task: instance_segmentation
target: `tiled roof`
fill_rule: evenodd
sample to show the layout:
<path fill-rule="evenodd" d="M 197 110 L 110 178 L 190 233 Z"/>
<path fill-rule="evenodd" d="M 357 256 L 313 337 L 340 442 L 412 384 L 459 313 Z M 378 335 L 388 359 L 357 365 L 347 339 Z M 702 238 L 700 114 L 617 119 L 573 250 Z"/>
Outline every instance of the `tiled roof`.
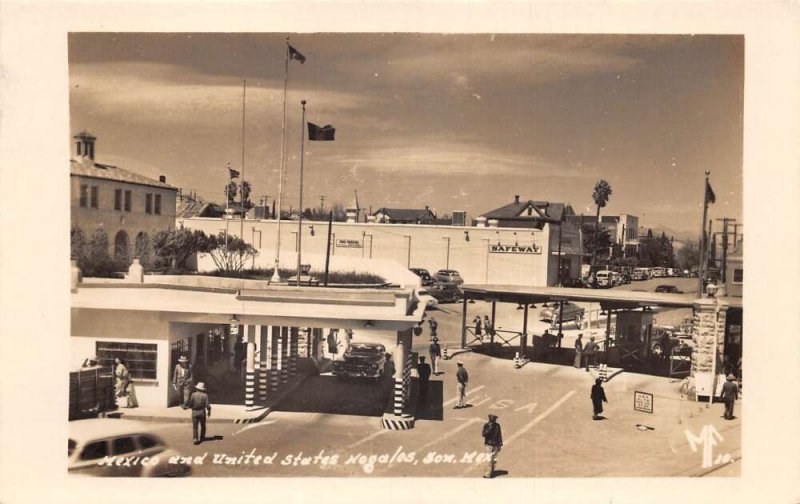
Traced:
<path fill-rule="evenodd" d="M 85 164 L 71 158 L 70 163 L 70 175 L 88 177 L 107 180 L 155 187 L 172 190 L 177 190 L 177 188 L 142 175 L 111 165 L 96 163 L 93 166 L 89 164 Z"/>
<path fill-rule="evenodd" d="M 528 220 L 552 220 L 559 221 L 565 213 L 570 214 L 572 209 L 568 210 L 569 206 L 562 203 L 552 203 L 544 201 L 540 201 L 527 200 L 512 203 L 493 210 L 482 215 L 488 219 L 507 220 L 511 219 Z M 527 211 L 529 206 L 533 208 L 532 215 L 528 216 Z"/>

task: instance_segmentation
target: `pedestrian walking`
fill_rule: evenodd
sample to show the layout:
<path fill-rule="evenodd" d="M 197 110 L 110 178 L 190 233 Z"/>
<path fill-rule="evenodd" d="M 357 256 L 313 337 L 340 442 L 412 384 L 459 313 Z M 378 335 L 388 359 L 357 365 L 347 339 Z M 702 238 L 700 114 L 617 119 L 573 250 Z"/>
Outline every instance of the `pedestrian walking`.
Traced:
<path fill-rule="evenodd" d="M 458 361 L 457 366 L 458 366 L 456 375 L 457 381 L 458 401 L 454 409 L 458 409 L 463 408 L 467 406 L 466 399 L 466 389 L 468 382 L 469 377 L 467 372 L 462 363 Z"/>
<path fill-rule="evenodd" d="M 482 321 L 480 317 L 481 316 L 477 316 L 473 319 L 474 327 L 474 331 L 476 338 L 481 339 L 482 339 Z"/>
<path fill-rule="evenodd" d="M 495 334 L 494 331 L 494 327 L 492 322 L 489 318 L 487 314 L 484 317 L 484 329 L 486 334 L 493 340 Z"/>
<path fill-rule="evenodd" d="M 431 317 L 428 322 L 430 327 L 431 337 L 435 339 L 437 337 L 437 333 L 438 323 L 434 317 Z"/>
<path fill-rule="evenodd" d="M 496 464 L 497 457 L 503 445 L 501 427 L 497 420 L 497 416 L 493 414 L 488 414 L 488 422 L 483 425 L 482 433 L 487 455 L 488 456 L 484 478 L 493 478 Z"/>
<path fill-rule="evenodd" d="M 592 367 L 596 367 L 596 353 L 598 346 L 595 341 L 595 337 L 591 336 L 589 340 L 584 347 L 582 353 L 584 357 L 585 361 L 585 371 L 588 372 L 591 364 Z"/>
<path fill-rule="evenodd" d="M 178 361 L 178 364 L 174 370 L 172 382 L 174 388 L 180 393 L 181 401 L 181 405 L 183 409 L 187 409 L 189 406 L 189 401 L 193 380 L 192 368 L 186 355 L 181 355 Z"/>
<path fill-rule="evenodd" d="M 431 360 L 432 371 L 434 375 L 440 374 L 439 367 L 439 361 L 441 357 L 441 349 L 438 343 L 438 338 L 433 337 L 432 341 L 429 347 L 429 352 Z"/>
<path fill-rule="evenodd" d="M 424 404 L 427 398 L 427 394 L 429 385 L 429 381 L 432 371 L 430 365 L 425 362 L 425 357 L 421 356 L 417 367 L 419 378 L 419 401 Z"/>
<path fill-rule="evenodd" d="M 191 394 L 188 405 L 192 412 L 193 436 L 193 442 L 195 445 L 200 444 L 205 439 L 206 427 L 206 420 L 211 414 L 211 408 L 209 399 L 204 382 L 200 382 L 195 386 L 195 391 Z"/>
<path fill-rule="evenodd" d="M 738 399 L 738 386 L 735 382 L 736 378 L 733 374 L 729 374 L 726 381 L 723 385 L 721 394 L 725 404 L 725 408 L 724 417 L 726 420 L 730 420 L 734 419 L 734 404 L 736 399 Z"/>
<path fill-rule="evenodd" d="M 582 337 L 582 333 L 579 333 L 577 338 L 575 342 L 575 349 L 574 368 L 580 368 L 582 363 L 582 354 L 583 346 Z"/>
<path fill-rule="evenodd" d="M 115 366 L 114 370 L 115 384 L 115 393 L 118 406 L 122 406 L 122 399 L 126 399 L 126 403 L 124 407 L 129 408 L 138 406 L 135 396 L 131 397 L 132 387 L 133 387 L 130 373 L 126 364 L 119 358 L 115 358 Z"/>
<path fill-rule="evenodd" d="M 600 415 L 603 411 L 602 403 L 607 401 L 606 395 L 602 386 L 602 380 L 598 378 L 595 381 L 595 385 L 592 386 L 591 392 L 590 396 L 592 401 L 593 407 L 593 419 L 597 420 L 601 418 Z"/>

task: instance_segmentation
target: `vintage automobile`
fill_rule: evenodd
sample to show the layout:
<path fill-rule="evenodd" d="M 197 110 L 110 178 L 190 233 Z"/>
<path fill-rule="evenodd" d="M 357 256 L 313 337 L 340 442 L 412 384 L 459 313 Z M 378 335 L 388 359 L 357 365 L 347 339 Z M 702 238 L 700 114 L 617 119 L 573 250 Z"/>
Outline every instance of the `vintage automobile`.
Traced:
<path fill-rule="evenodd" d="M 462 299 L 463 297 L 461 290 L 454 284 L 445 282 L 435 282 L 434 284 L 428 287 L 427 292 L 430 296 L 434 297 L 439 303 L 449 303 L 456 302 Z"/>
<path fill-rule="evenodd" d="M 370 343 L 352 343 L 345 352 L 342 359 L 334 361 L 333 366 L 333 373 L 337 378 L 342 379 L 347 377 L 380 379 L 384 375 L 386 362 L 386 349 L 382 344 Z"/>
<path fill-rule="evenodd" d="M 580 322 L 583 318 L 585 313 L 585 309 L 571 302 L 563 302 L 563 313 L 562 320 L 563 322 L 570 321 Z M 558 303 L 553 303 L 552 305 L 541 310 L 539 314 L 539 320 L 546 321 L 553 323 L 557 323 L 560 310 Z"/>
<path fill-rule="evenodd" d="M 169 477 L 188 476 L 191 471 L 191 466 L 169 460 L 179 454 L 170 449 L 161 437 L 148 431 L 153 428 L 149 425 L 137 421 L 103 418 L 69 421 L 68 456 L 68 470 L 70 474 L 95 476 L 136 477 Z M 115 464 L 117 460 L 121 461 L 120 465 Z"/>
<path fill-rule="evenodd" d="M 410 268 L 410 271 L 417 275 L 420 278 L 422 286 L 428 286 L 433 285 L 434 281 L 427 269 L 421 268 Z"/>
<path fill-rule="evenodd" d="M 436 272 L 434 276 L 434 280 L 439 282 L 448 283 L 459 285 L 464 283 L 463 279 L 458 271 L 454 270 L 443 269 Z"/>
<path fill-rule="evenodd" d="M 660 293 L 671 293 L 680 294 L 684 292 L 680 290 L 674 285 L 662 284 L 664 285 L 659 285 L 655 288 L 655 292 Z"/>
<path fill-rule="evenodd" d="M 679 332 L 674 328 L 670 327 L 660 327 L 654 326 L 651 341 L 651 354 L 657 357 L 665 357 L 670 355 L 674 350 L 677 355 L 691 355 L 692 348 L 691 341 L 691 335 L 687 335 Z"/>
<path fill-rule="evenodd" d="M 428 289 L 420 289 L 417 293 L 418 299 L 419 297 L 420 302 L 425 303 L 426 309 L 434 307 L 438 304 L 438 300 L 432 295 Z"/>

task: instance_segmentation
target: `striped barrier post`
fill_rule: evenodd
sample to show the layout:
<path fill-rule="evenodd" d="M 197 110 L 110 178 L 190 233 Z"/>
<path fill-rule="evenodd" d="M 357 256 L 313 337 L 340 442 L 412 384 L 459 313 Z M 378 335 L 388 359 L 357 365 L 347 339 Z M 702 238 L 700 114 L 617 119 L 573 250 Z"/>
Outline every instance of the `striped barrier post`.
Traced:
<path fill-rule="evenodd" d="M 288 357 L 289 353 L 288 342 L 288 327 L 281 327 L 280 330 L 281 349 L 280 362 L 280 383 L 284 384 L 288 382 Z"/>
<path fill-rule="evenodd" d="M 280 364 L 279 360 L 280 352 L 280 343 L 279 328 L 272 326 L 271 328 L 270 343 L 270 350 L 271 364 L 269 374 L 270 389 L 273 394 L 278 391 L 279 375 L 279 368 Z"/>
<path fill-rule="evenodd" d="M 289 372 L 290 377 L 294 378 L 296 375 L 297 362 L 299 349 L 299 333 L 298 328 L 292 327 L 289 334 L 290 342 Z"/>
<path fill-rule="evenodd" d="M 393 410 L 394 414 L 398 416 L 402 415 L 404 405 L 403 382 L 402 376 L 398 373 L 395 377 L 394 390 L 394 399 Z"/>
<path fill-rule="evenodd" d="M 245 385 L 245 406 L 248 408 L 253 408 L 255 399 L 255 343 L 250 341 L 250 330 L 252 326 L 246 325 L 245 327 L 246 349 L 246 362 Z"/>
<path fill-rule="evenodd" d="M 517 352 L 515 353 L 514 362 L 514 366 L 516 369 L 520 368 L 520 363 L 519 352 Z"/>
<path fill-rule="evenodd" d="M 447 360 L 449 359 L 448 352 L 448 348 L 446 344 L 443 351 L 442 358 L 443 360 Z"/>
<path fill-rule="evenodd" d="M 259 393 L 259 400 L 263 402 L 267 400 L 268 380 L 268 326 L 258 326 L 257 331 L 259 334 L 259 352 L 260 356 L 259 363 L 258 385 Z"/>

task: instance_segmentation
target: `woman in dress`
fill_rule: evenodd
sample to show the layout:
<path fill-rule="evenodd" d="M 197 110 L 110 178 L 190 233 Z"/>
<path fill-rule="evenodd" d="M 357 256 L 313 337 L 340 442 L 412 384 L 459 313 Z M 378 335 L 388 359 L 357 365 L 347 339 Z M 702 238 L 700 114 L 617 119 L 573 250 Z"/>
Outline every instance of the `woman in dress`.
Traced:
<path fill-rule="evenodd" d="M 135 392 L 130 373 L 125 363 L 119 358 L 115 358 L 115 385 L 116 395 L 119 404 L 121 398 L 125 397 L 127 403 L 125 407 L 130 408 L 139 406 L 135 394 Z"/>

